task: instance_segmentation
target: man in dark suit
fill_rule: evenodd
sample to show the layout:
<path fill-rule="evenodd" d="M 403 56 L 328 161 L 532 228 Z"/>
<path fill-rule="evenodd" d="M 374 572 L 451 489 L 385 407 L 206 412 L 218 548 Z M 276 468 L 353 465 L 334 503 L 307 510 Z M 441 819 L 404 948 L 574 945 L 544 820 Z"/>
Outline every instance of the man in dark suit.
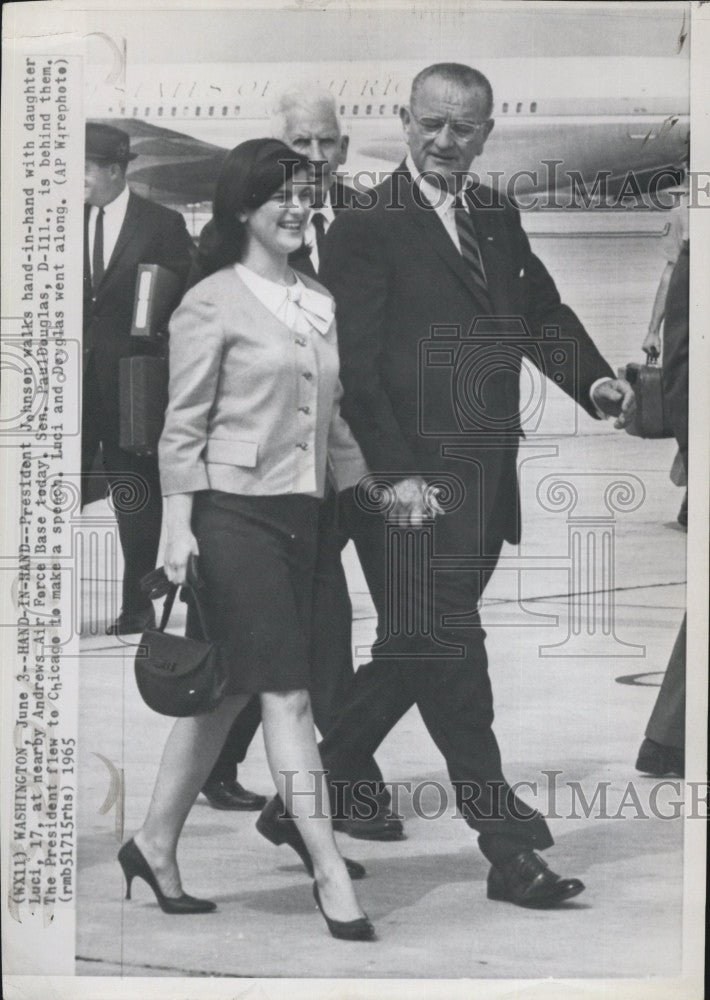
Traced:
<path fill-rule="evenodd" d="M 663 388 L 668 418 L 686 471 L 688 467 L 689 341 L 689 242 L 685 239 L 670 277 L 666 302 L 664 326 Z M 685 768 L 685 690 L 686 668 L 686 616 L 684 616 L 663 679 L 636 762 L 636 770 L 659 777 L 673 773 L 683 777 Z"/>
<path fill-rule="evenodd" d="M 159 264 L 175 272 L 184 284 L 191 263 L 192 243 L 181 214 L 136 196 L 126 185 L 126 167 L 133 156 L 127 134 L 113 127 L 89 122 L 86 126 L 84 266 L 82 449 L 83 494 L 99 448 L 114 502 L 124 563 L 121 611 L 116 621 L 108 627 L 108 634 L 138 633 L 156 623 L 152 605 L 140 588 L 140 578 L 155 568 L 160 534 L 162 508 L 157 459 L 132 455 L 119 447 L 119 360 L 137 352 L 130 338 L 138 264 L 145 263 Z"/>
<path fill-rule="evenodd" d="M 348 137 L 342 134 L 332 94 L 315 88 L 288 91 L 277 102 L 272 115 L 272 133 L 310 160 L 315 171 L 314 201 L 303 244 L 289 259 L 293 267 L 313 277 L 318 277 L 325 235 L 336 216 L 353 203 L 356 193 L 338 178 L 336 172 L 346 162 Z M 347 539 L 336 519 L 336 497 L 332 491 L 326 497 L 321 514 L 320 544 L 316 571 L 314 620 L 317 624 L 312 645 L 313 678 L 310 692 L 315 722 L 322 733 L 330 727 L 352 684 L 353 672 L 351 637 L 352 609 L 341 559 L 341 551 Z M 243 761 L 261 719 L 259 699 L 251 700 L 233 724 L 222 751 L 202 791 L 213 807 L 224 809 L 261 809 L 266 800 L 245 789 L 237 780 L 238 764 Z M 398 839 L 403 834 L 401 821 L 383 816 L 389 804 L 388 793 L 380 793 L 378 813 L 368 820 L 341 820 L 338 827 L 353 836 L 366 839 Z M 375 783 L 382 782 L 382 774 L 371 755 L 362 764 L 357 777 Z M 214 231 L 210 221 L 200 236 L 200 250 L 209 245 Z M 194 270 L 192 277 L 197 281 L 200 275 Z"/>
<path fill-rule="evenodd" d="M 572 311 L 562 304 L 552 278 L 531 251 L 516 210 L 483 186 L 467 188 L 466 175 L 491 131 L 492 92 L 486 77 L 465 65 L 443 64 L 425 69 L 413 82 L 410 106 L 400 111 L 410 156 L 373 194 L 371 207 L 345 213 L 333 224 L 326 241 L 322 279 L 335 297 L 344 391 L 343 410 L 375 479 L 385 484 L 390 501 L 389 519 L 415 551 L 424 525 L 433 526 L 433 552 L 452 558 L 452 568 L 435 572 L 432 584 L 421 563 L 399 548 L 399 576 L 392 571 L 386 517 L 373 509 L 377 495 L 351 495 L 343 505 L 343 519 L 354 541 L 378 612 L 378 638 L 371 663 L 360 668 L 348 699 L 320 748 L 331 779 L 354 780 L 358 767 L 415 702 L 447 765 L 460 813 L 479 834 L 479 845 L 491 864 L 487 895 L 525 906 L 552 906 L 582 891 L 580 880 L 556 876 L 533 850 L 553 844 L 545 820 L 513 795 L 503 776 L 498 746 L 492 730 L 493 708 L 485 645 L 476 605 L 505 541 L 518 542 L 520 529 L 516 457 L 520 435 L 519 371 L 526 353 L 590 414 L 609 413 L 623 426 L 634 406 L 631 387 L 615 378 Z M 260 824 L 275 836 L 291 823 L 276 798 L 263 811 Z M 458 498 L 444 513 L 436 489 L 447 484 Z M 545 336 L 551 326 L 559 330 L 559 339 Z M 509 317 L 524 318 L 526 330 Z"/>

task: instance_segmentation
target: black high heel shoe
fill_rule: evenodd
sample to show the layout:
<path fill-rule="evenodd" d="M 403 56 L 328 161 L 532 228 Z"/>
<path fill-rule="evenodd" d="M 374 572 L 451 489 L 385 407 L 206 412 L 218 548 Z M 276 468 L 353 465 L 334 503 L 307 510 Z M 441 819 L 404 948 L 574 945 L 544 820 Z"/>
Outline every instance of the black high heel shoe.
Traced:
<path fill-rule="evenodd" d="M 198 899 L 183 893 L 178 897 L 169 897 L 164 895 L 150 866 L 132 838 L 121 847 L 118 853 L 118 859 L 125 876 L 127 884 L 126 900 L 131 898 L 131 885 L 134 877 L 142 878 L 153 890 L 157 901 L 162 911 L 167 914 L 194 914 L 211 912 L 216 909 L 216 904 L 210 900 Z"/>
<path fill-rule="evenodd" d="M 375 939 L 375 929 L 367 916 L 344 922 L 332 919 L 326 914 L 322 906 L 317 883 L 313 883 L 313 893 L 316 904 L 326 922 L 332 936 L 339 939 L 353 941 L 371 941 Z"/>
<path fill-rule="evenodd" d="M 310 877 L 314 878 L 314 869 L 310 854 L 292 818 L 288 816 L 282 818 L 283 808 L 281 801 L 277 795 L 265 807 L 256 822 L 256 827 L 259 833 L 276 846 L 287 844 L 297 853 Z M 364 878 L 366 874 L 365 867 L 351 859 L 343 858 L 351 880 L 358 880 Z"/>

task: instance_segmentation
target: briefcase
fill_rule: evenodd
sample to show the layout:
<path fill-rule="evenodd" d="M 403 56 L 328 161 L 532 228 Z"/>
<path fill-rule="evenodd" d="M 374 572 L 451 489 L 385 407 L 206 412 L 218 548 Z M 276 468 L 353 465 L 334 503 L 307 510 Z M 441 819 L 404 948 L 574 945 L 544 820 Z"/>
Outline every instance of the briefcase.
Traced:
<path fill-rule="evenodd" d="M 119 436 L 119 448 L 139 456 L 151 456 L 157 453 L 159 439 L 163 428 L 168 398 L 168 362 L 166 358 L 148 355 L 138 355 L 121 359 L 119 363 L 119 405 L 120 413 Z"/>
<path fill-rule="evenodd" d="M 636 410 L 633 418 L 624 429 L 631 435 L 649 439 L 666 438 L 674 436 L 667 416 L 662 385 L 662 369 L 656 364 L 629 363 L 619 374 L 632 385 L 636 399 Z"/>

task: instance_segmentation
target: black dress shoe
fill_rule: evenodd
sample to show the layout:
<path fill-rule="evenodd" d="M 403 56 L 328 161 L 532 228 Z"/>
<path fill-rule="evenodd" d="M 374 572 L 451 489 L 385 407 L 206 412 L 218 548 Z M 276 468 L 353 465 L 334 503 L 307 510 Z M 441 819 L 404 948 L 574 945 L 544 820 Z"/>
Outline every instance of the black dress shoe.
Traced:
<path fill-rule="evenodd" d="M 564 879 L 552 872 L 544 861 L 533 850 L 524 850 L 509 862 L 490 869 L 487 885 L 488 899 L 508 901 L 527 908 L 547 908 L 555 906 L 563 901 L 581 893 L 586 888 L 578 878 Z"/>
<path fill-rule="evenodd" d="M 343 832 L 356 839 L 384 841 L 406 840 L 402 822 L 398 819 L 377 815 L 371 819 L 366 820 L 353 817 L 353 818 L 332 820 L 334 830 Z"/>
<path fill-rule="evenodd" d="M 635 767 L 639 772 L 657 777 L 663 777 L 669 775 L 676 775 L 684 778 L 684 751 L 679 749 L 660 744 L 646 737 L 640 748 Z"/>
<path fill-rule="evenodd" d="M 209 781 L 202 787 L 202 793 L 207 799 L 212 808 L 223 810 L 246 811 L 262 810 L 267 801 L 266 796 L 260 795 L 247 790 L 237 780 L 219 780 L 217 781 Z"/>
<path fill-rule="evenodd" d="M 155 628 L 156 624 L 156 619 L 153 605 L 141 612 L 135 612 L 130 615 L 122 610 L 117 619 L 106 628 L 106 635 L 123 635 L 141 633 L 147 629 Z"/>
<path fill-rule="evenodd" d="M 297 853 L 310 877 L 314 877 L 313 863 L 308 850 L 292 818 L 282 815 L 284 808 L 279 796 L 275 796 L 266 805 L 256 823 L 256 827 L 259 833 L 276 846 L 287 844 Z M 362 865 L 348 858 L 343 858 L 351 879 L 358 880 L 365 877 L 366 871 Z"/>

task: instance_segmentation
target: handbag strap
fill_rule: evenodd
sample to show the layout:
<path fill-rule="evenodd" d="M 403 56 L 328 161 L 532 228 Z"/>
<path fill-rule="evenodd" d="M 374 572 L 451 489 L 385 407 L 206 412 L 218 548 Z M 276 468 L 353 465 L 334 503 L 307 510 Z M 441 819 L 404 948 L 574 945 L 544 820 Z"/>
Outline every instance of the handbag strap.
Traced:
<path fill-rule="evenodd" d="M 203 637 L 206 641 L 210 641 L 203 604 L 199 597 L 197 588 L 185 582 L 182 586 L 188 591 L 192 598 L 193 603 L 197 612 Z M 157 630 L 161 632 L 165 632 L 178 590 L 178 585 L 171 583 L 166 596 L 160 621 Z"/>
<path fill-rule="evenodd" d="M 158 626 L 158 631 L 164 632 L 170 616 L 178 589 L 177 585 L 171 583 L 164 602 L 163 609 L 160 622 Z"/>
<path fill-rule="evenodd" d="M 186 583 L 184 585 L 191 595 L 195 608 L 197 612 L 203 637 L 206 641 L 210 641 L 209 631 L 207 625 L 204 608 L 199 596 L 198 588 Z"/>

